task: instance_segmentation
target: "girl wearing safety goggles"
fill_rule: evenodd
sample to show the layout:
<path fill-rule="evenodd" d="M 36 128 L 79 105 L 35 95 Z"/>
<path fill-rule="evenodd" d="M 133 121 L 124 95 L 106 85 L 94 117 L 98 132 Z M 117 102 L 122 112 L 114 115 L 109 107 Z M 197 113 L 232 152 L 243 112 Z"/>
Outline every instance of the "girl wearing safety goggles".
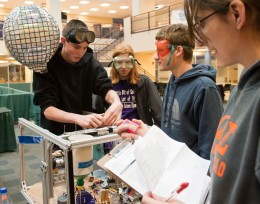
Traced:
<path fill-rule="evenodd" d="M 113 60 L 111 72 L 111 77 L 114 89 L 118 94 L 120 98 L 123 105 L 122 119 L 141 119 L 151 125 L 155 124 L 160 125 L 161 99 L 157 90 L 155 86 L 151 80 L 147 76 L 143 75 L 139 75 L 138 70 L 136 64 L 138 62 L 134 57 L 134 52 L 131 46 L 124 43 L 117 46 L 114 51 L 113 56 Z"/>
<path fill-rule="evenodd" d="M 138 69 L 137 67 L 138 61 L 134 57 L 134 52 L 131 46 L 124 43 L 118 45 L 115 49 L 112 57 L 113 57 L 111 73 L 111 78 L 114 89 L 117 93 L 123 105 L 122 119 L 140 119 L 150 126 L 154 124 L 160 126 L 161 115 L 162 101 L 158 91 L 154 84 L 149 77 L 138 73 Z M 98 101 L 96 106 L 100 106 L 100 101 Z"/>

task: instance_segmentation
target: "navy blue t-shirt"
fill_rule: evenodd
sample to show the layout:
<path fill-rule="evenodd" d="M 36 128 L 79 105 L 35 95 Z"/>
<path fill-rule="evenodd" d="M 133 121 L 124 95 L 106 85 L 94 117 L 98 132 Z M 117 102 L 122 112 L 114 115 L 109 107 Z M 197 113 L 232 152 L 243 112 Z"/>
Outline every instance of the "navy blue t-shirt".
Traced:
<path fill-rule="evenodd" d="M 126 80 L 120 80 L 119 83 L 118 83 L 114 85 L 114 89 L 118 95 L 120 99 L 122 104 L 123 104 L 122 119 L 127 119 L 132 120 L 133 118 L 136 119 L 140 119 L 136 106 L 136 102 L 134 89 L 134 85 L 130 83 Z"/>

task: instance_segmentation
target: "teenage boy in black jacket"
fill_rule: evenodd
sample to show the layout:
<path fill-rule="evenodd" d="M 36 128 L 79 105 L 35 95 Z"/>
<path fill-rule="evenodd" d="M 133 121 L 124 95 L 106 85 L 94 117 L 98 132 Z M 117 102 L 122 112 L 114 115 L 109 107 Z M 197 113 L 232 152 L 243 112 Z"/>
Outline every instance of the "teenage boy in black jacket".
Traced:
<path fill-rule="evenodd" d="M 89 31 L 87 25 L 83 22 L 79 20 L 71 20 L 64 28 L 62 32 L 61 43 L 56 53 L 50 60 L 47 65 L 48 72 L 43 74 L 38 73 L 34 73 L 33 79 L 34 93 L 34 104 L 41 106 L 41 126 L 53 133 L 59 135 L 65 131 L 68 132 L 78 130 L 84 128 L 95 128 L 101 126 L 111 125 L 121 118 L 122 109 L 122 105 L 118 96 L 113 90 L 113 87 L 105 69 L 102 66 L 93 56 L 93 51 L 88 45 L 94 41 L 96 35 L 91 31 Z M 102 96 L 111 105 L 105 114 L 90 114 L 84 115 L 85 112 L 92 112 L 92 93 Z"/>

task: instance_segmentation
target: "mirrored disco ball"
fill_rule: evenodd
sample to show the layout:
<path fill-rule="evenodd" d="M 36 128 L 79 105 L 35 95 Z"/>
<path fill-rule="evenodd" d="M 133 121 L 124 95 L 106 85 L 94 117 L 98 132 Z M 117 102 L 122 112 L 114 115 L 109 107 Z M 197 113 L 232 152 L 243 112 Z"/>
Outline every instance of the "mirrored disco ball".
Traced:
<path fill-rule="evenodd" d="M 28 68 L 41 73 L 47 72 L 47 63 L 54 54 L 58 47 L 60 39 L 60 33 L 59 28 L 56 22 L 53 17 L 49 15 L 47 11 L 39 6 L 33 5 L 28 6 L 23 6 L 15 7 L 10 13 L 4 23 L 3 30 L 4 36 L 4 40 L 6 47 L 12 56 L 14 58 L 22 64 L 27 66 Z"/>

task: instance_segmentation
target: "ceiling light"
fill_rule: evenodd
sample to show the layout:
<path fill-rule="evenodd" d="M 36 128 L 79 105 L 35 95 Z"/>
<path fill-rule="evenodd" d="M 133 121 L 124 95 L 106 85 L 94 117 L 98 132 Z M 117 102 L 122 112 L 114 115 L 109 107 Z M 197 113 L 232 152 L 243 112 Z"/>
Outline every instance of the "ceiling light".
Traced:
<path fill-rule="evenodd" d="M 102 28 L 108 28 L 112 27 L 112 24 L 102 24 Z"/>
<path fill-rule="evenodd" d="M 107 7 L 111 5 L 108 3 L 103 3 L 101 4 L 100 5 L 100 6 L 105 7 Z"/>
<path fill-rule="evenodd" d="M 65 2 L 67 0 L 60 0 L 61 2 Z"/>
<path fill-rule="evenodd" d="M 91 8 L 90 11 L 98 11 L 100 9 L 96 8 Z"/>
<path fill-rule="evenodd" d="M 88 15 L 88 13 L 86 12 L 82 12 L 79 14 L 84 15 Z"/>
<path fill-rule="evenodd" d="M 8 0 L 0 0 L 0 2 L 8 2 Z"/>
<path fill-rule="evenodd" d="M 34 3 L 33 1 L 25 1 L 24 4 L 26 4 L 30 5 Z"/>
<path fill-rule="evenodd" d="M 62 12 L 66 13 L 70 13 L 70 11 L 68 10 L 62 10 Z"/>
<path fill-rule="evenodd" d="M 128 9 L 130 7 L 125 5 L 123 6 L 118 7 L 121 9 Z"/>
<path fill-rule="evenodd" d="M 163 8 L 165 6 L 163 4 L 159 4 L 155 6 L 155 10 L 157 10 Z"/>
<path fill-rule="evenodd" d="M 12 62 L 11 63 L 11 64 L 16 65 L 22 65 L 20 62 L 16 61 Z"/>
<path fill-rule="evenodd" d="M 88 4 L 90 2 L 88 1 L 83 0 L 78 3 L 82 4 Z"/>
<path fill-rule="evenodd" d="M 80 7 L 78 6 L 71 6 L 68 8 L 73 9 L 78 9 Z"/>
<path fill-rule="evenodd" d="M 5 59 L 10 60 L 16 60 L 12 57 L 8 57 Z"/>
<path fill-rule="evenodd" d="M 5 6 L 2 4 L 0 4 L 1 9 L 3 7 Z"/>
<path fill-rule="evenodd" d="M 108 13 L 116 13 L 118 11 L 114 10 L 109 10 Z"/>

